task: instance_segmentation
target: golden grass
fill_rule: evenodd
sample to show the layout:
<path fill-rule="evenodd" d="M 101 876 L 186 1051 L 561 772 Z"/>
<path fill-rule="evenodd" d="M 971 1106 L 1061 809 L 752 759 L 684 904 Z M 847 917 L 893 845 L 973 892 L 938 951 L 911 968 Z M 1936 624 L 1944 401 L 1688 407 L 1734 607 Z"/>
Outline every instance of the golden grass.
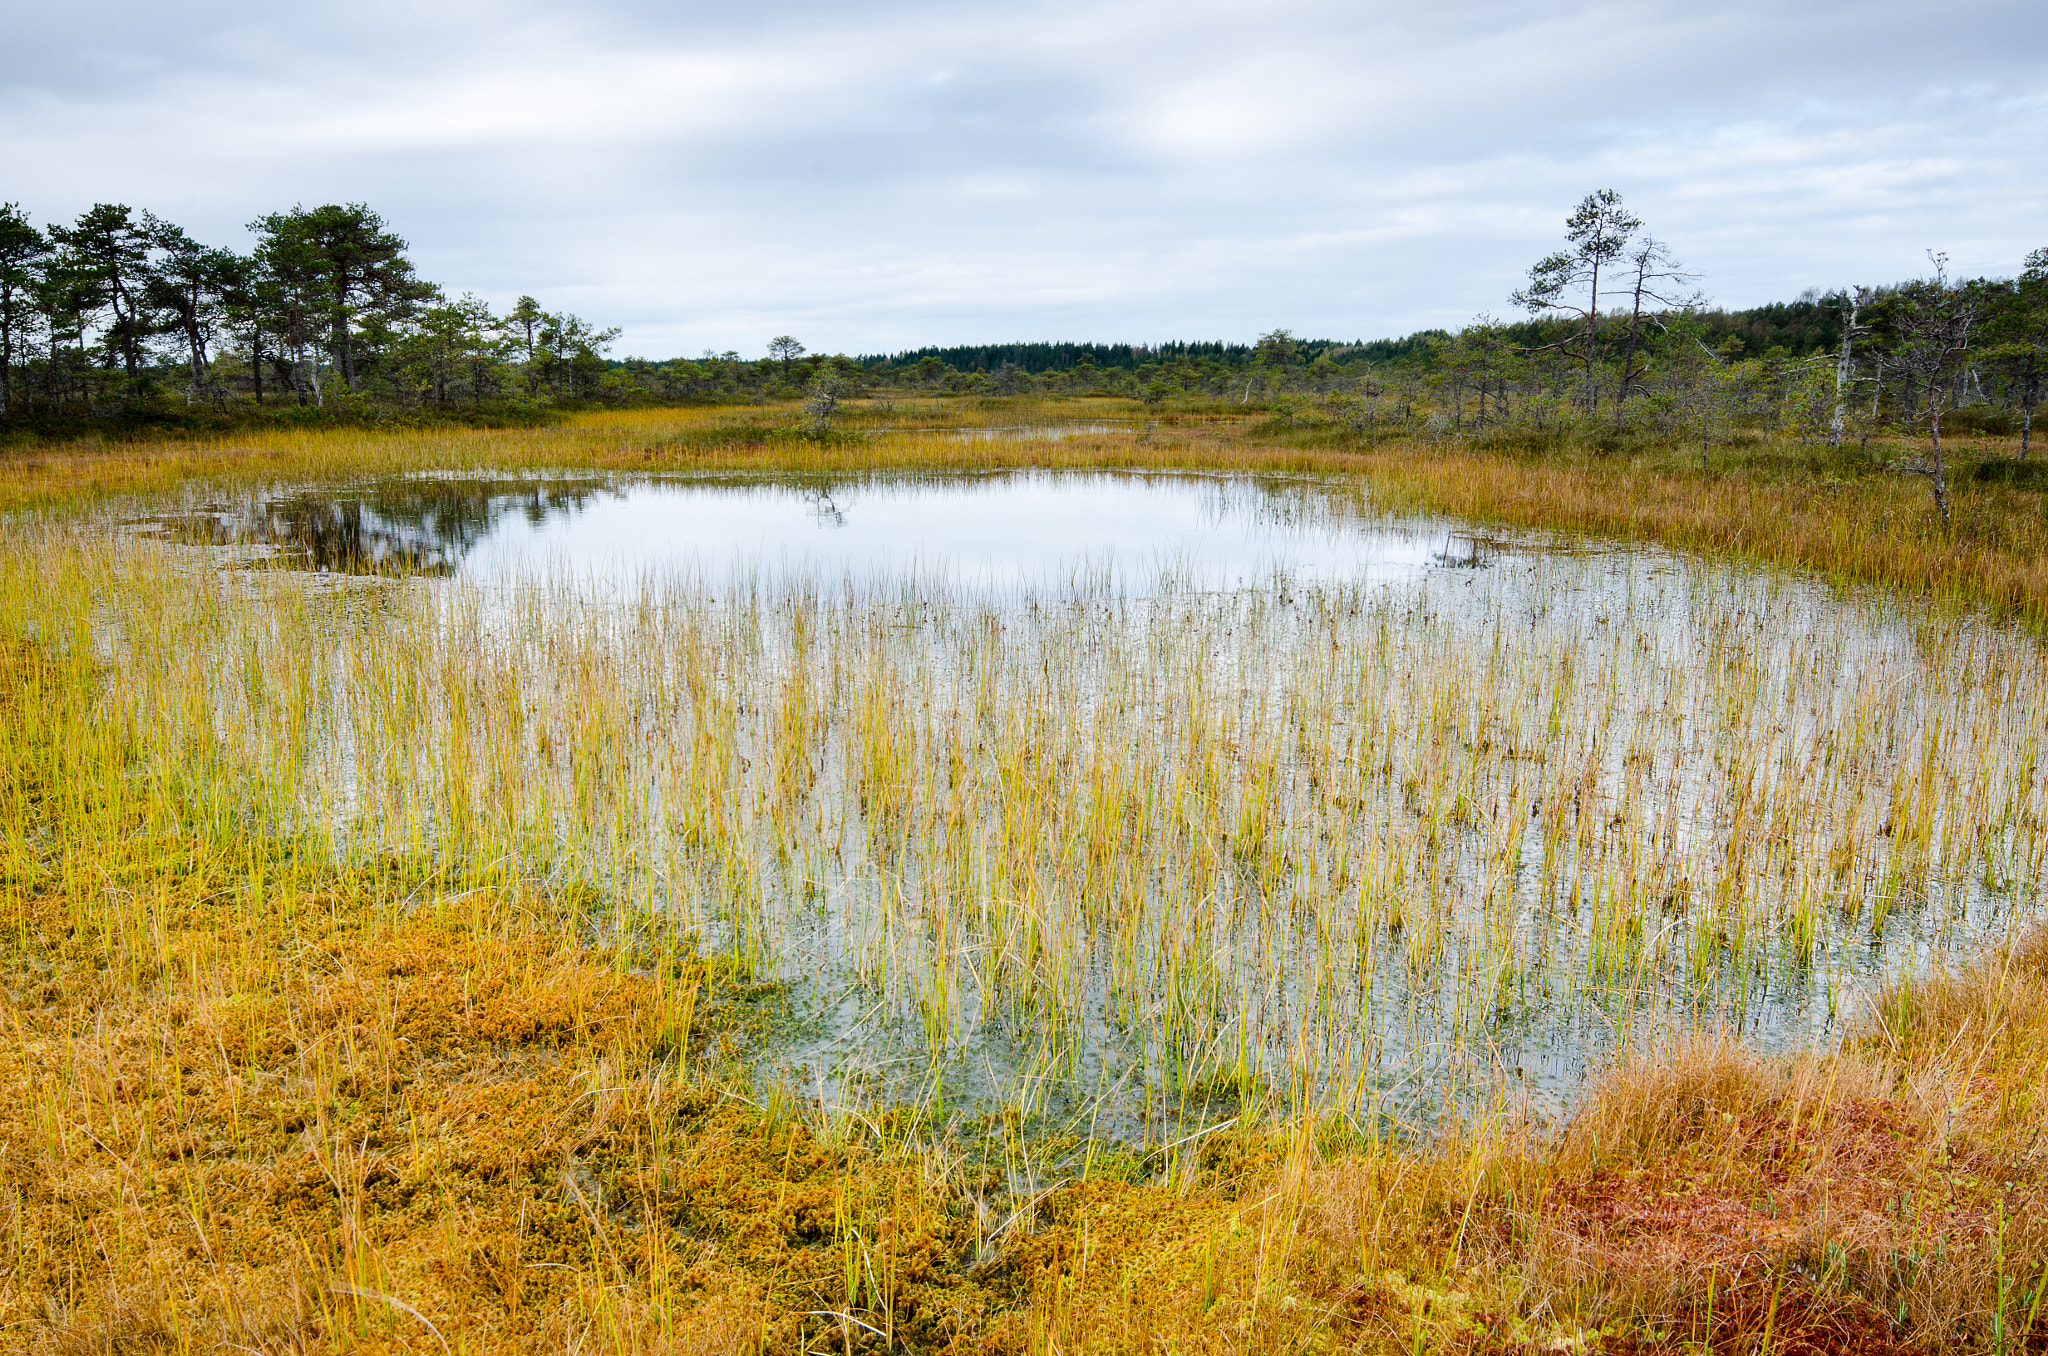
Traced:
<path fill-rule="evenodd" d="M 428 890 L 400 876 L 330 882 L 326 900 L 284 926 L 223 927 L 220 882 L 162 889 L 126 943 L 80 926 L 61 900 L 9 913 L 10 961 L 38 960 L 35 991 L 9 1003 L 13 1039 L 0 1063 L 9 1242 L 0 1258 L 0 1330 L 9 1351 L 355 1350 L 604 1351 L 984 1350 L 988 1351 L 2039 1350 L 2043 1230 L 2039 1097 L 2048 979 L 2040 943 L 1887 1004 L 1885 1022 L 1850 1053 L 1783 1066 L 1721 1047 L 1663 1052 L 1610 1078 L 1557 1150 L 1496 1125 L 1425 1151 L 1350 1146 L 1332 1163 L 1301 1137 L 1222 1144 L 1180 1188 L 1102 1180 L 1061 1185 L 990 1211 L 986 1183 L 899 1140 L 749 1106 L 734 1092 L 659 1057 L 699 977 L 665 978 L 542 927 L 498 892 Z"/>
<path fill-rule="evenodd" d="M 1734 472 L 1711 474 L 1591 458 L 1545 459 L 1456 452 L 1374 454 L 1361 469 L 1388 500 L 1478 520 L 1648 542 L 1736 557 L 1762 565 L 1802 569 L 1964 604 L 1990 604 L 2038 623 L 2048 619 L 2048 525 L 2040 493 L 1977 485 L 1958 492 L 1956 528 L 1945 534 L 1933 514 L 1925 487 L 1909 478 L 1875 475 L 1853 480 Z"/>
<path fill-rule="evenodd" d="M 2031 639 L 1962 618 L 1903 620 L 1799 586 L 1646 558 L 1554 557 L 1388 592 L 1349 584 L 1226 593 L 1168 586 L 1140 600 L 1053 585 L 1001 600 L 959 595 L 942 583 L 834 590 L 766 579 L 720 595 L 673 579 L 601 598 L 577 582 L 310 585 L 288 573 L 210 575 L 174 548 L 19 530 L 13 595 L 31 620 L 93 629 L 113 674 L 93 721 L 127 740 L 64 780 L 90 786 L 119 758 L 191 798 L 206 822 L 295 836 L 339 862 L 386 854 L 502 864 L 694 933 L 770 975 L 821 967 L 857 981 L 881 1031 L 909 1029 L 935 1077 L 975 1072 L 983 1037 L 1015 1032 L 1014 1096 L 1040 1075 L 1072 1081 L 1085 1048 L 1117 1059 L 1093 1087 L 1199 1105 L 1206 1085 L 1369 1115 L 1390 1086 L 1490 1083 L 1498 1042 L 1544 1043 L 1558 1020 L 1698 1020 L 1756 988 L 1847 983 L 1846 961 L 1889 927 L 1942 937 L 1987 886 L 2024 908 L 2040 889 L 2048 848 L 2030 713 L 2048 704 L 2048 658 Z M 802 962 L 790 943 L 824 921 Z"/>
<path fill-rule="evenodd" d="M 1271 707 L 1189 706 L 1168 750 L 1134 718 L 1186 664 L 1079 614 L 1040 623 L 1036 653 L 1084 655 L 1095 667 L 1033 680 L 1031 647 L 983 647 L 967 612 L 913 641 L 856 600 L 799 607 L 772 595 L 745 628 L 681 595 L 653 599 L 634 633 L 541 589 L 511 644 L 458 592 L 446 608 L 386 587 L 320 593 L 184 569 L 173 554 L 14 524 L 0 592 L 0 1219 L 0 1349 L 11 1351 L 1835 1351 L 2048 1351 L 2041 1159 L 2048 1052 L 2048 942 L 2039 934 L 1879 999 L 1840 1050 L 1774 1061 L 1713 1040 L 1634 1047 L 1560 1133 L 1529 1122 L 1506 1094 L 1422 1143 L 1314 1114 L 1239 1124 L 1098 1173 L 1043 1172 L 1028 1141 L 973 1153 L 925 1109 L 813 1105 L 743 1077 L 774 1003 L 747 959 L 773 960 L 772 936 L 705 954 L 644 889 L 651 818 L 626 790 L 668 776 L 703 883 L 755 901 L 777 851 L 801 861 L 828 814 L 877 860 L 964 841 L 957 890 L 908 901 L 870 954 L 911 1011 L 959 990 L 945 938 L 968 921 L 947 899 L 1037 900 L 985 925 L 1004 938 L 1065 918 L 998 977 L 1056 1019 L 1084 933 L 1115 937 L 1138 865 L 1296 882 L 1302 905 L 1331 897 L 1334 835 L 1359 835 L 1348 882 L 1367 941 L 1418 965 L 1518 951 L 1486 871 L 1508 846 L 1488 825 L 1533 822 L 1546 878 L 1587 878 L 1588 928 L 1652 971 L 1686 962 L 1650 944 L 1682 875 L 1709 930 L 1747 923 L 1759 956 L 1838 915 L 1985 875 L 2024 895 L 2041 870 L 2039 785 L 2024 729 L 2044 667 L 2034 642 L 1964 618 L 1916 618 L 1901 648 L 1873 654 L 1847 622 L 1767 654 L 1774 615 L 1724 618 L 1705 669 L 1633 657 L 1634 631 L 1598 640 L 1540 626 L 1471 672 L 1475 619 L 1442 618 L 1383 653 L 1332 611 L 1299 654 L 1267 632 Z M 1975 598 L 1996 592 L 1929 544 L 1915 576 L 1846 537 L 1819 560 L 1830 512 L 1870 530 L 1907 499 L 1729 479 L 1720 499 L 1641 467 L 1614 473 L 1421 448 L 1333 454 L 1249 448 L 1238 431 L 967 446 L 975 462 L 1358 468 L 1399 503 L 1723 549 Z M 49 508 L 188 484 L 437 466 L 749 464 L 845 472 L 843 447 L 726 440 L 717 416 L 650 412 L 549 431 L 47 455 L 12 467 L 10 505 Z M 1658 854 L 1658 791 L 1713 765 L 1715 840 Z M 2025 612 L 2036 598 L 2017 518 L 1977 549 Z M 1647 714 L 1673 702 L 1701 716 L 1706 765 L 1661 742 Z M 1423 909 L 1423 882 L 1448 859 L 1468 862 L 1471 911 Z M 962 444 L 938 433 L 891 442 L 893 465 L 958 465 Z M 1194 648 L 1207 625 L 1278 626 L 1230 608 L 1165 617 Z M 1127 986 L 1181 982 L 1133 939 L 1119 951 Z M 649 692 L 692 712 L 655 738 L 637 735 Z M 959 670 L 982 675 L 952 702 L 911 699 Z M 1759 502 L 1785 510 L 1772 527 L 1736 521 Z M 1351 757 L 1353 733 L 1400 770 Z"/>
<path fill-rule="evenodd" d="M 1431 511 L 1474 521 L 1575 532 L 1702 550 L 1968 603 L 1988 603 L 2039 623 L 2048 619 L 2048 520 L 2040 492 L 1960 482 L 1953 531 L 1941 530 L 1924 484 L 1916 477 L 1879 472 L 1862 456 L 1718 454 L 1708 462 L 1681 450 L 1627 457 L 1575 452 L 1544 455 L 1492 452 L 1468 443 L 1379 443 L 1311 429 L 1276 439 L 1260 425 L 1214 415 L 1148 416 L 1141 403 L 1121 399 L 967 400 L 934 399 L 851 404 L 839 438 L 819 443 L 793 432 L 794 409 L 653 409 L 582 414 L 557 427 L 513 430 L 293 433 L 256 431 L 223 443 L 70 444 L 8 454 L 0 480 L 0 511 L 59 507 L 112 496 L 161 493 L 182 486 L 440 469 L 737 470 L 843 476 L 886 470 L 1154 468 L 1242 472 L 1314 472 L 1361 476 L 1388 509 Z M 1101 422 L 1128 424 L 1127 430 L 1048 440 L 1029 436 L 1033 428 Z M 1020 437 L 961 440 L 950 429 L 1017 427 Z M 2004 443 L 1956 447 L 1959 460 L 2009 455 Z"/>

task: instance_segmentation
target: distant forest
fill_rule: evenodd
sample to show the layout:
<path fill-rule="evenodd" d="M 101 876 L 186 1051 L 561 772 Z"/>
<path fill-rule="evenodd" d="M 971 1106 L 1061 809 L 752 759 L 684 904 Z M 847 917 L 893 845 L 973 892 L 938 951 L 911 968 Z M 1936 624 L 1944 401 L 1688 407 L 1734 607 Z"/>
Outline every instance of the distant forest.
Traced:
<path fill-rule="evenodd" d="M 1253 342 L 1023 343 L 944 347 L 857 356 L 811 354 L 795 336 L 774 336 L 761 360 L 730 351 L 663 360 L 611 356 L 620 331 L 523 297 L 504 312 L 418 276 L 403 239 L 363 203 L 291 208 L 249 223 L 256 244 L 246 254 L 204 245 L 172 222 L 121 204 L 97 204 L 73 222 L 38 226 L 15 204 L 0 207 L 0 429 L 34 435 L 136 427 L 356 421 L 533 420 L 588 406 L 804 401 L 829 413 L 844 397 L 947 395 L 1127 396 L 1159 409 L 1227 408 L 1376 435 L 1690 437 L 1709 442 L 1741 429 L 1841 440 L 1957 428 L 2020 433 L 2024 455 L 2048 365 L 2048 250 L 2033 252 L 2010 278 L 1951 279 L 1938 255 L 1927 277 L 1731 311 L 1708 306 L 1690 274 L 1610 190 L 1588 195 L 1567 220 L 1563 249 L 1538 261 L 1508 301 L 1524 316 L 1373 340 L 1303 339 L 1277 328 Z"/>
<path fill-rule="evenodd" d="M 1131 371 L 1150 365 L 1214 362 L 1232 368 L 1251 366 L 1257 359 L 1257 345 L 1216 342 L 1168 342 L 1155 345 L 1038 342 L 922 348 L 886 355 L 863 355 L 855 360 L 866 370 L 882 372 L 911 368 L 928 357 L 960 373 L 999 371 L 1006 366 L 1031 374 L 1071 371 L 1085 357 L 1097 368 Z M 1697 313 L 1703 332 L 1717 349 L 1727 347 L 1730 339 L 1741 341 L 1733 351 L 1760 355 L 1775 350 L 1801 355 L 1832 350 L 1840 341 L 1842 312 L 1812 290 L 1798 300 L 1737 311 L 1713 309 Z M 1297 339 L 1297 355 L 1311 363 L 1324 356 L 1356 362 L 1429 364 L 1456 336 L 1444 329 L 1425 329 L 1403 337 L 1368 340 Z M 1510 343 L 1533 346 L 1549 342 L 1551 328 L 1534 321 L 1496 327 Z"/>

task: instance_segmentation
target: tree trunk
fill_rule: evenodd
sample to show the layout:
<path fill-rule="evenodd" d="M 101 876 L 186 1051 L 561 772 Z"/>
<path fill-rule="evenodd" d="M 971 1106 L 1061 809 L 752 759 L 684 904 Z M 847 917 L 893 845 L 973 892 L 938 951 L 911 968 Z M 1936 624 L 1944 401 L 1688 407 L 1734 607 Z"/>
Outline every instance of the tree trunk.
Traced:
<path fill-rule="evenodd" d="M 1622 434 L 1624 427 L 1625 403 L 1631 382 L 1636 374 L 1633 367 L 1634 357 L 1639 345 L 1642 303 L 1646 281 L 1644 274 L 1649 265 L 1645 263 L 1639 266 L 1632 302 L 1629 332 L 1622 370 L 1618 381 L 1615 420 L 1615 433 Z"/>
<path fill-rule="evenodd" d="M 2019 456 L 2023 461 L 2029 457 L 2033 414 L 2038 400 L 2039 380 L 2037 355 L 2029 353 L 2026 375 L 2022 390 L 2022 426 Z"/>
<path fill-rule="evenodd" d="M 1835 388 L 1836 396 L 1830 427 L 1829 446 L 1839 448 L 1843 440 L 1846 420 L 1846 403 L 1847 393 L 1853 379 L 1852 346 L 1859 309 L 1858 298 L 1851 296 L 1836 368 Z"/>
<path fill-rule="evenodd" d="M 194 310 L 187 316 L 185 326 L 188 340 L 190 379 L 187 398 L 189 404 L 194 395 L 205 383 L 205 347 L 196 318 L 197 299 L 193 298 Z"/>
<path fill-rule="evenodd" d="M 1945 462 L 1941 442 L 1940 417 L 1937 413 L 1930 422 L 1931 448 L 1929 472 L 1938 512 L 1945 532 L 1952 526 L 1952 511 L 1945 471 Z"/>
<path fill-rule="evenodd" d="M 120 336 L 125 373 L 128 378 L 133 379 L 138 375 L 139 358 L 136 331 L 139 321 L 131 298 L 127 317 L 122 316 L 122 303 L 124 292 L 117 272 L 110 275 L 111 285 L 111 304 L 115 317 L 115 324 Z"/>
<path fill-rule="evenodd" d="M 1618 378 L 1614 428 L 1617 436 L 1624 431 L 1625 403 L 1633 375 L 1633 359 L 1638 343 L 1637 320 L 1632 314 L 1629 336 L 1625 350 L 1623 366 Z"/>
<path fill-rule="evenodd" d="M 1598 417 L 1598 390 L 1594 376 L 1594 360 L 1597 334 L 1598 314 L 1597 303 L 1598 271 L 1597 264 L 1593 271 L 1588 310 L 1586 345 L 1584 360 L 1584 383 L 1589 417 Z"/>

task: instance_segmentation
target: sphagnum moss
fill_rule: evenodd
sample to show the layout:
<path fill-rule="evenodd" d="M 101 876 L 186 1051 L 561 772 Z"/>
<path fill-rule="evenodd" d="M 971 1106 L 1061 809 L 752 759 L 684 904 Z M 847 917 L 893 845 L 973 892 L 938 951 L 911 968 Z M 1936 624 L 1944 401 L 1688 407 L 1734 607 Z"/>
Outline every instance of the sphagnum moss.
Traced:
<path fill-rule="evenodd" d="M 1593 987 L 1817 932 L 1847 905 L 1873 914 L 1976 870 L 2024 892 L 2040 875 L 2041 808 L 2025 718 L 2042 663 L 2029 640 L 1956 619 L 1876 650 L 1823 631 L 1773 661 L 1753 624 L 1709 608 L 1696 669 L 1555 633 L 1475 650 L 1485 624 L 1439 617 L 1434 633 L 1352 632 L 1339 596 L 1306 622 L 1263 601 L 1164 610 L 1138 629 L 1109 602 L 1041 610 L 1025 653 L 966 613 L 909 633 L 865 601 L 768 594 L 734 609 L 657 595 L 627 625 L 556 587 L 502 602 L 221 581 L 171 553 L 16 524 L 5 570 L 6 1051 L 0 1053 L 9 1243 L 0 1263 L 0 1340 L 19 1350 L 1245 1350 L 1575 1347 L 2023 1350 L 2043 1343 L 2038 1161 L 2043 948 L 2023 947 L 1880 1004 L 1858 1045 L 1787 1067 L 1714 1047 L 1634 1054 L 1554 1142 L 1498 1100 L 1420 1144 L 1317 1123 L 1331 1070 L 1370 1053 L 1215 1021 L 1247 995 L 1213 942 L 1234 935 L 1270 959 L 1287 921 L 1347 900 L 1343 931 L 1317 923 L 1298 984 L 1332 985 L 1363 941 L 1390 947 L 1457 1012 L 1547 968 L 1497 884 L 1540 857 L 1539 907 L 1584 916 Z M 1002 989 L 1055 1029 L 1086 1000 L 1081 951 L 1108 935 L 1112 1001 L 1147 1001 L 1192 1073 L 1232 1088 L 1284 1069 L 1309 1115 L 1206 1126 L 1110 1176 L 1037 1176 L 1029 1143 L 1005 1177 L 960 1154 L 928 1116 L 802 1107 L 740 1080 L 753 966 L 774 963 L 776 873 L 844 853 L 931 857 L 851 925 L 859 963 L 943 1039 L 970 993 Z M 731 931 L 707 962 L 661 911 L 658 841 L 678 833 Z M 1139 888 L 1159 863 L 1183 878 L 1244 878 L 1299 901 L 1278 911 Z M 1337 638 L 1278 669 L 1216 633 L 1291 637 Z M 1161 672 L 1208 673 L 1217 700 L 1162 700 Z M 1676 710 L 1717 755 L 1694 765 L 1658 723 Z M 1659 910 L 1681 906 L 1698 944 L 1659 954 Z M 384 447 L 334 458 L 367 470 L 413 454 Z M 264 472 L 289 477 L 323 457 L 312 445 Z M 1473 865 L 1448 884 L 1433 867 L 1450 850 Z M 1710 843 L 1685 818 L 1712 803 Z M 1629 706 L 1631 671 L 1656 699 Z"/>

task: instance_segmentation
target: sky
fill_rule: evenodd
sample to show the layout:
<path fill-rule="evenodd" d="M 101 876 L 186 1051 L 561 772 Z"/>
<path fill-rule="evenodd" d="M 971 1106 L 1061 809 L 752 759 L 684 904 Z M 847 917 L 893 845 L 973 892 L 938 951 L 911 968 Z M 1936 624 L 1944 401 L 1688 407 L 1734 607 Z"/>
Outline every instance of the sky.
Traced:
<path fill-rule="evenodd" d="M 246 248 L 248 220 L 295 203 L 368 202 L 407 240 L 423 275 L 502 307 L 523 293 L 624 332 L 614 352 L 660 358 L 734 349 L 751 358 L 785 332 L 819 352 L 878 353 L 938 343 L 1248 339 L 1280 325 L 1307 336 L 1369 339 L 1514 313 L 1507 298 L 1586 192 L 1612 187 L 1729 308 L 1922 274 L 1934 248 L 1960 273 L 2010 275 L 2048 239 L 2048 6 L 2037 0 L 1513 3 L 1508 0 L 1097 0 L 1044 3 L 789 0 L 772 6 L 609 0 L 570 5 L 459 0 L 310 0 L 290 6 L 107 1 L 13 6 L 0 56 L 0 196 L 45 223 L 109 200 L 155 211 L 210 243 Z"/>

